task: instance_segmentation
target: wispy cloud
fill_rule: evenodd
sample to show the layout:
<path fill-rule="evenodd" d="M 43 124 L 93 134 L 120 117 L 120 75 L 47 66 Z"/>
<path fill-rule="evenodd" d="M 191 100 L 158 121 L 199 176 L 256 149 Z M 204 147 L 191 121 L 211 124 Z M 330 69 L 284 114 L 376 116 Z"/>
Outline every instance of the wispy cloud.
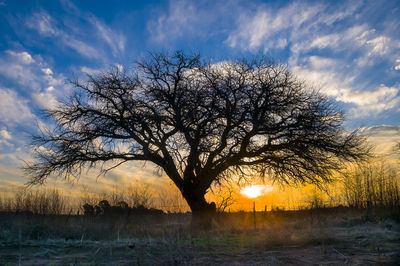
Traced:
<path fill-rule="evenodd" d="M 44 10 L 40 10 L 40 11 L 33 13 L 26 21 L 26 26 L 29 28 L 37 30 L 39 34 L 46 36 L 51 36 L 55 37 L 61 35 L 62 35 L 62 31 L 59 30 L 56 24 L 57 24 L 55 20 L 45 11 Z"/>
<path fill-rule="evenodd" d="M 109 27 L 102 22 L 96 17 L 92 15 L 89 15 L 88 21 L 96 28 L 98 33 L 102 39 L 106 42 L 111 49 L 114 56 L 118 55 L 119 54 L 123 54 L 125 50 L 126 38 L 123 34 L 115 32 Z"/>
<path fill-rule="evenodd" d="M 155 20 L 150 21 L 147 26 L 152 36 L 153 40 L 158 41 L 163 41 L 167 39 L 175 39 L 182 36 L 186 33 L 191 30 L 195 23 L 199 18 L 198 10 L 194 7 L 194 3 L 187 1 L 180 0 L 178 1 L 170 1 L 169 8 L 166 14 L 162 14 Z"/>
<path fill-rule="evenodd" d="M 261 48 L 265 50 L 272 49 L 283 49 L 290 43 L 296 43 L 306 38 L 312 40 L 318 30 L 322 28 L 331 26 L 332 24 L 345 18 L 353 14 L 358 6 L 354 1 L 351 5 L 344 5 L 333 12 L 329 6 L 322 4 L 314 4 L 302 2 L 294 2 L 277 10 L 266 6 L 262 6 L 255 9 L 242 12 L 237 22 L 237 28 L 230 33 L 226 41 L 231 47 L 239 47 L 243 49 L 255 51 Z"/>
<path fill-rule="evenodd" d="M 227 0 L 222 2 L 218 1 L 204 0 L 195 1 L 175 0 L 170 0 L 166 8 L 153 10 L 153 17 L 147 22 L 147 29 L 150 35 L 150 40 L 160 44 L 170 44 L 179 39 L 183 39 L 187 40 L 191 38 L 197 38 L 201 40 L 207 39 L 216 36 L 220 37 L 225 36 L 227 30 L 231 28 L 232 23 L 244 4 L 236 1 Z"/>
<path fill-rule="evenodd" d="M 89 13 L 82 13 L 75 7 L 75 16 L 81 20 L 86 20 L 91 26 L 91 28 L 84 25 L 75 24 L 75 22 L 66 24 L 53 18 L 47 11 L 43 10 L 37 11 L 27 18 L 26 23 L 27 27 L 36 31 L 44 37 L 52 38 L 56 42 L 60 42 L 62 46 L 71 48 L 80 54 L 88 58 L 101 59 L 105 57 L 105 54 L 102 48 L 97 41 L 98 40 L 89 39 L 87 32 L 96 32 L 99 37 L 111 50 L 114 56 L 124 53 L 126 40 L 125 36 L 112 30 L 110 27 L 101 22 L 101 20 Z M 80 29 L 77 33 L 77 29 Z"/>
<path fill-rule="evenodd" d="M 80 40 L 76 39 L 72 37 L 71 38 L 67 37 L 69 35 L 67 35 L 63 38 L 65 39 L 64 44 L 65 45 L 73 49 L 82 55 L 87 57 L 90 58 L 101 58 L 102 56 L 101 52 L 93 46 L 86 43 Z"/>
<path fill-rule="evenodd" d="M 80 54 L 89 58 L 101 58 L 100 52 L 93 46 L 83 41 L 78 39 L 73 35 L 67 32 L 68 28 L 63 25 L 65 27 L 63 29 L 57 25 L 59 24 L 46 10 L 41 10 L 34 13 L 26 19 L 26 24 L 29 28 L 37 31 L 41 35 L 45 37 L 53 38 L 56 42 L 60 42 L 64 46 L 71 48 Z"/>
<path fill-rule="evenodd" d="M 85 30 L 89 31 L 94 32 L 99 38 L 102 41 L 110 48 L 113 55 L 116 56 L 123 54 L 125 51 L 126 42 L 126 38 L 124 34 L 111 28 L 110 26 L 104 23 L 101 19 L 97 17 L 92 13 L 85 11 L 80 10 L 75 4 L 68 0 L 62 0 L 61 2 L 64 8 L 75 20 L 73 20 L 72 25 L 76 27 L 83 26 L 86 28 L 86 26 L 77 24 L 80 21 L 85 21 L 89 23 L 90 27 Z"/>

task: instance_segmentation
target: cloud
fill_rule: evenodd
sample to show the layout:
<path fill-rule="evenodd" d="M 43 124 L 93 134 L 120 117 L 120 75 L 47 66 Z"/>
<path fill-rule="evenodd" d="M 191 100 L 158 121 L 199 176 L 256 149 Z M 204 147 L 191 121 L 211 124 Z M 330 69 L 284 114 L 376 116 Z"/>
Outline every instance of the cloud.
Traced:
<path fill-rule="evenodd" d="M 95 69 L 84 66 L 82 67 L 81 67 L 80 71 L 86 74 L 91 75 L 99 74 L 102 70 L 103 69 Z"/>
<path fill-rule="evenodd" d="M 5 52 L 7 53 L 18 60 L 21 63 L 26 64 L 30 64 L 34 62 L 35 62 L 31 55 L 27 52 L 16 52 L 8 50 Z"/>
<path fill-rule="evenodd" d="M 44 68 L 40 69 L 43 70 L 41 71 L 47 75 L 53 75 L 53 73 L 51 69 L 49 68 Z"/>
<path fill-rule="evenodd" d="M 27 52 L 18 52 L 7 50 L 2 56 L 0 53 L 0 75 L 2 75 L 27 89 L 35 91 L 40 90 L 44 83 L 53 86 L 60 86 L 64 84 L 64 76 L 59 74 L 60 75 L 54 75 L 53 71 L 50 68 L 46 67 L 46 63 L 38 56 L 34 56 L 39 60 L 34 60 L 32 56 Z"/>
<path fill-rule="evenodd" d="M 393 109 L 398 105 L 400 101 L 399 92 L 400 91 L 399 87 L 389 87 L 382 85 L 374 90 L 370 91 L 354 91 L 350 90 L 344 91 L 342 95 L 336 98 L 339 101 L 356 104 L 357 108 L 350 110 L 354 118 L 359 117 L 374 115 L 375 116 L 383 111 Z"/>
<path fill-rule="evenodd" d="M 397 59 L 396 62 L 397 65 L 393 68 L 396 70 L 400 70 L 400 59 Z"/>
<path fill-rule="evenodd" d="M 113 55 L 115 56 L 123 53 L 125 49 L 126 39 L 124 35 L 113 30 L 90 12 L 83 12 L 70 1 L 61 1 L 64 10 L 68 12 L 68 18 L 62 19 L 63 15 L 57 14 L 58 20 L 43 9 L 35 12 L 31 16 L 26 19 L 26 23 L 27 27 L 36 31 L 42 36 L 54 39 L 55 42 L 61 44 L 65 47 L 69 47 L 85 57 L 96 59 L 100 59 L 104 58 L 103 46 L 99 40 L 104 42 L 111 50 Z M 99 39 L 93 39 L 93 33 L 97 33 Z M 91 34 L 87 35 L 89 31 Z"/>
<path fill-rule="evenodd" d="M 27 58 L 33 58 L 26 52 L 22 52 L 20 53 L 12 51 L 6 51 L 5 54 L 7 56 L 0 56 L 0 75 L 2 75 L 17 82 L 19 84 L 29 86 L 33 89 L 38 88 L 39 84 L 36 78 L 35 70 L 35 66 L 33 63 L 33 59 L 28 65 L 27 63 L 29 59 Z"/>
<path fill-rule="evenodd" d="M 33 92 L 32 97 L 35 103 L 39 106 L 44 109 L 50 109 L 54 108 L 57 104 L 57 101 L 54 95 L 50 92 L 54 90 L 54 87 L 50 87 L 45 90 L 47 91 L 46 92 L 34 93 Z"/>
<path fill-rule="evenodd" d="M 234 19 L 239 15 L 239 11 L 245 6 L 241 2 L 233 1 L 216 1 L 204 0 L 196 1 L 174 0 L 170 0 L 167 8 L 153 10 L 154 17 L 149 20 L 147 24 L 147 29 L 150 36 L 150 40 L 164 45 L 182 38 L 187 42 L 190 38 L 194 37 L 198 40 L 211 38 L 217 36 L 224 36 L 227 30 L 231 28 Z"/>
<path fill-rule="evenodd" d="M 237 28 L 232 31 L 226 40 L 227 44 L 232 47 L 238 47 L 246 50 L 255 51 L 261 48 L 267 49 L 284 48 L 290 43 L 297 43 L 306 38 L 310 40 L 316 39 L 315 46 L 323 47 L 327 44 L 328 38 L 318 40 L 316 34 L 326 28 L 331 27 L 334 23 L 352 15 L 357 9 L 359 5 L 353 2 L 351 4 L 333 8 L 327 5 L 319 4 L 309 4 L 302 2 L 294 2 L 286 6 L 281 7 L 276 10 L 265 6 L 258 6 L 256 9 L 242 12 L 237 21 Z M 337 38 L 333 34 L 330 38 Z M 278 41 L 280 40 L 286 40 L 286 42 Z"/>
<path fill-rule="evenodd" d="M 389 37 L 383 36 L 379 36 L 375 38 L 367 41 L 366 44 L 370 46 L 371 48 L 371 50 L 368 55 L 379 55 L 381 56 L 387 54 L 390 50 L 390 44 L 391 40 Z"/>
<path fill-rule="evenodd" d="M 4 88 L 0 88 L 0 121 L 6 123 L 20 123 L 23 121 L 29 120 L 34 118 L 34 116 L 31 112 L 30 108 L 28 106 L 28 101 L 22 98 L 14 91 Z"/>
<path fill-rule="evenodd" d="M 83 55 L 89 58 L 101 58 L 102 56 L 96 48 L 80 40 L 76 39 L 71 36 L 70 36 L 63 38 L 64 42 L 63 40 L 64 45 L 65 45 L 73 49 L 82 55 Z"/>
<path fill-rule="evenodd" d="M 57 27 L 56 22 L 46 11 L 42 10 L 41 11 L 33 13 L 31 17 L 30 17 L 26 20 L 26 24 L 28 28 L 35 29 L 40 34 L 44 36 L 57 36 L 62 35 L 62 33 Z"/>
<path fill-rule="evenodd" d="M 28 28 L 35 30 L 41 35 L 45 37 L 53 38 L 56 42 L 61 42 L 63 45 L 71 48 L 82 55 L 91 58 L 101 58 L 101 53 L 93 46 L 83 41 L 76 38 L 77 33 L 70 34 L 66 31 L 74 31 L 63 25 L 65 31 L 56 25 L 58 24 L 56 21 L 47 11 L 42 10 L 32 14 L 32 16 L 28 17 L 26 21 L 26 24 Z"/>
<path fill-rule="evenodd" d="M 100 68 L 92 68 L 84 66 L 83 66 L 79 69 L 83 74 L 90 75 L 96 75 L 109 70 L 110 69 L 106 67 Z M 124 70 L 124 66 L 120 64 L 116 63 L 111 66 L 114 67 L 120 72 Z"/>
<path fill-rule="evenodd" d="M 292 68 L 295 75 L 299 78 L 316 87 L 321 89 L 321 92 L 333 98 L 337 101 L 353 105 L 350 110 L 350 115 L 354 118 L 360 117 L 375 116 L 384 111 L 394 109 L 400 104 L 400 86 L 389 86 L 381 85 L 374 87 L 365 87 L 355 83 L 356 77 L 340 70 L 343 66 L 341 61 L 329 58 L 310 56 L 302 66 L 296 66 Z"/>
<path fill-rule="evenodd" d="M 400 142 L 400 126 L 379 125 L 381 126 L 366 127 L 360 128 L 360 133 L 368 138 L 369 142 L 374 145 L 374 151 L 378 154 L 388 155 L 393 154 L 395 145 Z"/>
<path fill-rule="evenodd" d="M 1 131 L 0 129 L 0 147 L 5 146 L 12 148 L 14 145 L 8 141 L 12 139 L 12 137 L 9 131 L 5 128 L 4 127 Z"/>
<path fill-rule="evenodd" d="M 102 39 L 108 44 L 112 51 L 115 56 L 119 53 L 124 53 L 125 48 L 126 40 L 125 36 L 121 34 L 115 32 L 110 28 L 99 20 L 99 19 L 92 15 L 90 15 L 88 20 L 97 30 Z"/>
<path fill-rule="evenodd" d="M 0 130 L 0 137 L 7 140 L 12 139 L 12 137 L 8 131 L 6 130 L 8 129 L 2 128 L 4 129 Z"/>
<path fill-rule="evenodd" d="M 29 113 L 24 106 L 28 103 L 35 103 L 38 107 L 47 109 L 55 106 L 57 102 L 56 99 L 57 95 L 63 95 L 67 88 L 64 84 L 64 76 L 59 74 L 54 74 L 52 70 L 46 64 L 43 60 L 29 60 L 33 57 L 27 52 L 22 52 L 6 51 L 5 57 L 0 55 L 0 74 L 5 77 L 14 84 L 13 88 L 17 88 L 23 97 L 17 94 L 17 89 L 13 90 L 3 90 L 4 97 L 8 98 L 10 102 L 4 101 L 4 105 L 8 106 L 14 103 L 10 99 L 12 98 L 20 101 L 14 104 L 18 106 L 20 104 L 25 113 Z M 3 116 L 14 115 L 12 114 L 4 113 Z M 5 107 L 5 113 L 8 107 Z M 27 65 L 28 59 L 30 63 Z"/>
<path fill-rule="evenodd" d="M 160 42 L 169 39 L 174 39 L 184 35 L 188 31 L 190 31 L 192 26 L 198 18 L 197 11 L 192 2 L 186 1 L 170 1 L 168 12 L 159 16 L 157 20 L 153 20 L 148 23 L 147 27 L 150 32 L 152 36 L 153 40 Z"/>
<path fill-rule="evenodd" d="M 309 47 L 312 48 L 317 48 L 322 49 L 328 47 L 333 47 L 337 48 L 338 46 L 339 41 L 341 37 L 339 34 L 330 34 L 326 35 L 320 36 L 314 39 Z"/>

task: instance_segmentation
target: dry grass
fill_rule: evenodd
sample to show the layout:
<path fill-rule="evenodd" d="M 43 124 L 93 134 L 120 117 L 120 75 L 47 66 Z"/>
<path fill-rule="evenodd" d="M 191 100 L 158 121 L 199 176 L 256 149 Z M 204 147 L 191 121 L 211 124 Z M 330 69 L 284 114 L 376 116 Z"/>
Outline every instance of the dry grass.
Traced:
<path fill-rule="evenodd" d="M 225 214 L 216 219 L 213 231 L 200 233 L 195 236 L 191 235 L 189 228 L 190 214 L 163 215 L 163 217 L 134 217 L 129 222 L 126 233 L 118 232 L 117 220 L 100 221 L 97 217 L 71 216 L 46 216 L 20 217 L 5 215 L 1 216 L 0 253 L 0 264 L 9 265 L 80 265 L 238 265 L 315 265 L 319 264 L 338 265 L 346 264 L 353 265 L 394 265 L 400 258 L 400 224 L 380 216 L 372 216 L 371 221 L 363 222 L 364 211 L 336 208 L 310 211 L 257 213 L 255 229 L 252 213 L 239 213 Z"/>

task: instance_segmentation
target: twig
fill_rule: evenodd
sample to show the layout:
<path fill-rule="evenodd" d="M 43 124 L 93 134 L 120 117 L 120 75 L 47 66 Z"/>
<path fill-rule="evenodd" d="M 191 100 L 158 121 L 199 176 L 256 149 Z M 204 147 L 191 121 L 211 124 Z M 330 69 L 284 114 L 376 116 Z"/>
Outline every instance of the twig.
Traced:
<path fill-rule="evenodd" d="M 342 256 L 345 260 L 344 264 L 347 264 L 348 260 L 348 257 L 343 254 L 336 249 L 332 246 L 332 249 L 337 253 Z"/>

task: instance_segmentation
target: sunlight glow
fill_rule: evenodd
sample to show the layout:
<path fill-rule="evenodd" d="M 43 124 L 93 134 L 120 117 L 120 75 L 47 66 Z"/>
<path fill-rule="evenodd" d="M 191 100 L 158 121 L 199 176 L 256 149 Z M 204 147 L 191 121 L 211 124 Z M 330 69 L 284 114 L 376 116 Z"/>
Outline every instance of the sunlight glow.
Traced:
<path fill-rule="evenodd" d="M 242 189 L 241 189 L 240 193 L 245 196 L 251 198 L 255 198 L 259 196 L 263 195 L 273 190 L 273 187 L 269 185 L 250 185 L 252 186 L 247 186 Z"/>

